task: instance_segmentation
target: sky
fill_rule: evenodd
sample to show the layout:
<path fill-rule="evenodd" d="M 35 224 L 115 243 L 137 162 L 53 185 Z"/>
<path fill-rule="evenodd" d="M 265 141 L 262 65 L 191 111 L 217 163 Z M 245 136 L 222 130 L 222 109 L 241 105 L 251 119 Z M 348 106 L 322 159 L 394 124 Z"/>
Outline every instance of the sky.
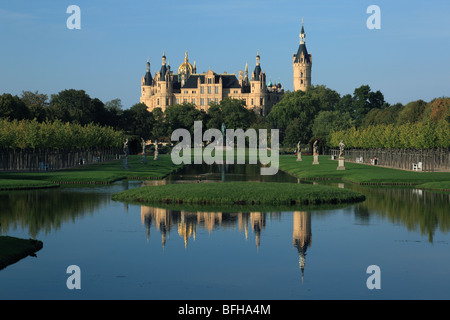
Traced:
<path fill-rule="evenodd" d="M 257 51 L 261 57 L 261 66 L 266 75 L 267 81 L 280 82 L 286 90 L 293 90 L 292 55 L 298 51 L 302 17 L 306 34 L 306 46 L 312 57 L 312 84 L 326 86 L 342 95 L 349 94 L 362 85 L 369 85 L 373 91 L 380 90 L 389 104 L 406 103 L 420 99 L 427 101 L 450 94 L 450 1 L 446 0 L 313 0 L 238 0 L 216 1 L 193 0 L 189 1 L 119 0 L 28 0 L 0 1 L 0 94 L 7 93 L 18 95 L 23 91 L 36 91 L 50 95 L 66 89 L 84 90 L 92 97 L 105 102 L 119 98 L 126 109 L 139 102 L 141 78 L 145 75 L 147 58 L 153 75 L 160 69 L 163 51 L 174 71 L 183 62 L 186 50 L 191 64 L 196 60 L 197 72 L 238 73 L 248 63 L 250 72 L 254 69 Z M 80 29 L 69 29 L 66 24 L 72 13 L 65 12 L 71 4 L 80 7 Z M 368 29 L 367 24 L 373 13 L 366 10 L 371 4 L 380 7 L 380 29 Z"/>

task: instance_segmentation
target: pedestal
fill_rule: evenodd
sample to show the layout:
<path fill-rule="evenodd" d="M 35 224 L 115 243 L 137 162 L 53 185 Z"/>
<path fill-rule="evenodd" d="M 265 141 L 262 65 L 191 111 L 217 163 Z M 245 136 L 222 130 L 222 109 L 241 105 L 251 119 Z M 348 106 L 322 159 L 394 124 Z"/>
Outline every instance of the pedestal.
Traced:
<path fill-rule="evenodd" d="M 301 154 L 298 154 L 297 156 L 297 160 L 295 161 L 302 161 L 302 159 Z"/>
<path fill-rule="evenodd" d="M 346 170 L 345 166 L 345 162 L 344 158 L 339 158 L 338 161 L 338 165 L 337 170 Z"/>
<path fill-rule="evenodd" d="M 315 164 L 319 164 L 318 156 L 319 157 L 318 155 L 317 155 L 312 156 L 314 157 L 313 166 Z"/>
<path fill-rule="evenodd" d="M 128 162 L 128 158 L 123 158 L 123 164 L 122 169 L 129 169 Z"/>

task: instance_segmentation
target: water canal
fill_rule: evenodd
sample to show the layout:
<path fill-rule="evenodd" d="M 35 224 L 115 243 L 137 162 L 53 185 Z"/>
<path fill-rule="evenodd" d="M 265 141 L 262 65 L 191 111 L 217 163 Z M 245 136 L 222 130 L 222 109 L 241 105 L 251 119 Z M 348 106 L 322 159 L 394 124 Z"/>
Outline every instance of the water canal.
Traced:
<path fill-rule="evenodd" d="M 123 181 L 107 186 L 79 187 L 0 193 L 0 234 L 23 238 L 35 238 L 44 242 L 44 248 L 34 257 L 28 257 L 0 271 L 0 299 L 295 299 L 450 299 L 450 195 L 408 188 L 373 188 L 335 182 L 319 182 L 356 190 L 366 194 L 366 201 L 352 205 L 305 209 L 301 211 L 213 212 L 175 210 L 126 204 L 110 200 L 113 193 L 154 183 L 195 183 L 261 180 L 298 183 L 297 179 L 281 172 L 276 176 L 260 177 L 258 168 L 253 166 L 205 167 L 190 166 L 160 182 Z M 65 270 L 71 265 L 78 265 L 81 271 L 81 290 L 69 290 L 66 285 L 68 275 Z M 366 283 L 369 276 L 366 268 L 376 264 L 381 270 L 381 289 L 368 290 Z"/>

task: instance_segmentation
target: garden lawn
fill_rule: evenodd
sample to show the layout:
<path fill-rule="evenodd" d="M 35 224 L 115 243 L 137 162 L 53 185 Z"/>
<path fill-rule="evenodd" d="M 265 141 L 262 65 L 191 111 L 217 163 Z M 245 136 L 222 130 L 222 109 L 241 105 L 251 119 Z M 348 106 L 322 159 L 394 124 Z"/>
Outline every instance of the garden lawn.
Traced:
<path fill-rule="evenodd" d="M 377 166 L 345 162 L 346 170 L 341 171 L 337 170 L 338 160 L 331 160 L 329 156 L 319 156 L 319 165 L 312 165 L 313 160 L 313 156 L 302 156 L 303 161 L 296 161 L 296 155 L 280 155 L 280 169 L 297 177 L 304 180 L 325 179 L 333 179 L 347 181 L 360 184 L 389 185 L 408 185 L 415 186 L 427 183 L 438 183 L 434 186 L 447 186 L 450 181 L 450 172 L 426 172 L 408 171 Z"/>
<path fill-rule="evenodd" d="M 118 180 L 127 179 L 138 180 L 161 179 L 182 166 L 180 165 L 174 165 L 171 160 L 170 155 L 160 155 L 159 160 L 154 161 L 152 157 L 147 157 L 147 164 L 141 164 L 142 156 L 130 156 L 128 160 L 128 165 L 130 169 L 122 169 L 123 162 L 120 160 L 104 163 L 88 165 L 63 170 L 46 172 L 20 173 L 14 173 L 8 172 L 0 173 L 0 181 L 6 184 L 8 179 L 17 180 L 38 180 L 49 183 L 64 184 L 73 184 L 78 183 L 82 184 L 111 183 Z"/>
<path fill-rule="evenodd" d="M 144 202 L 157 204 L 162 203 L 220 205 L 304 205 L 351 203 L 365 200 L 364 196 L 359 193 L 354 191 L 327 186 L 307 184 L 277 183 L 243 182 L 228 182 L 224 183 L 200 183 L 172 184 L 137 188 L 121 192 L 113 195 L 112 199 L 125 202 Z"/>

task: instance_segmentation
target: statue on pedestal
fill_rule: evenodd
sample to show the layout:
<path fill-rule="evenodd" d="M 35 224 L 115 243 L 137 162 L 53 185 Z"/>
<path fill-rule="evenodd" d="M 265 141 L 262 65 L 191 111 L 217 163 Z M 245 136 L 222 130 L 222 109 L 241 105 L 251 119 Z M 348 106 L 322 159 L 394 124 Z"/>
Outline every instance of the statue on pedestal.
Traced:
<path fill-rule="evenodd" d="M 318 144 L 318 140 L 315 140 L 315 141 L 313 145 L 313 155 L 314 159 L 313 164 L 319 164 L 318 155 L 319 157 Z"/>
<path fill-rule="evenodd" d="M 339 151 L 338 166 L 337 170 L 345 170 L 344 150 L 345 144 L 343 142 L 343 140 L 341 140 L 339 144 Z"/>
<path fill-rule="evenodd" d="M 126 138 L 123 145 L 123 149 L 124 155 L 123 160 L 123 164 L 122 168 L 125 169 L 129 169 L 128 162 L 129 149 L 128 142 L 128 138 Z"/>
<path fill-rule="evenodd" d="M 154 160 L 158 160 L 159 158 L 158 144 L 158 140 L 155 140 L 155 149 L 154 156 Z"/>
<path fill-rule="evenodd" d="M 123 147 L 124 157 L 127 158 L 129 154 L 128 139 L 127 137 L 124 142 Z"/>
<path fill-rule="evenodd" d="M 297 145 L 297 161 L 302 161 L 301 153 L 301 149 L 300 140 Z"/>
<path fill-rule="evenodd" d="M 344 153 L 344 149 L 345 145 L 343 142 L 343 140 L 341 140 L 339 144 L 339 158 L 343 158 Z"/>
<path fill-rule="evenodd" d="M 146 158 L 146 142 L 142 137 L 141 139 L 142 155 L 142 161 L 140 161 L 144 164 L 146 164 L 147 163 Z"/>

